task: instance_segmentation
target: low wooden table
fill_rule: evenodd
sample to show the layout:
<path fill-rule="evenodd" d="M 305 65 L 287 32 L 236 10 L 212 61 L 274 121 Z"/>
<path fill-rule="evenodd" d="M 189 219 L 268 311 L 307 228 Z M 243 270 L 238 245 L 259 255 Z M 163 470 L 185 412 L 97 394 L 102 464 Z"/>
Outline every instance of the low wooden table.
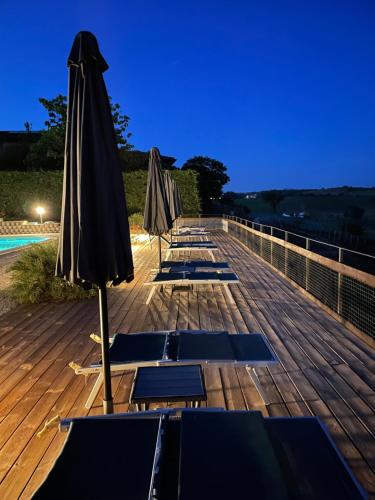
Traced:
<path fill-rule="evenodd" d="M 201 401 L 206 401 L 207 397 L 203 373 L 202 369 L 200 365 L 184 365 L 180 366 L 137 367 L 135 378 L 130 397 L 130 403 L 135 404 L 138 411 L 148 409 L 150 403 L 161 402 L 185 402 L 187 407 L 199 407 Z"/>

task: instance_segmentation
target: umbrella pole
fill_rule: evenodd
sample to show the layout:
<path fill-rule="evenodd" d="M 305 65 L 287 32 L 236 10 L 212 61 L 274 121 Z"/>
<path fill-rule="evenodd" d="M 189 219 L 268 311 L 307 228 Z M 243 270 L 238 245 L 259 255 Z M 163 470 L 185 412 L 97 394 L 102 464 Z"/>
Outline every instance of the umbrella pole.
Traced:
<path fill-rule="evenodd" d="M 161 263 L 162 259 L 161 254 L 161 238 L 159 235 L 158 240 L 158 245 L 159 261 L 159 272 L 161 272 Z"/>
<path fill-rule="evenodd" d="M 104 414 L 113 414 L 113 402 L 111 386 L 111 375 L 109 357 L 109 341 L 108 320 L 107 297 L 106 287 L 99 287 L 99 302 L 100 320 L 101 340 L 102 360 L 103 380 L 104 384 L 103 389 L 103 406 Z"/>

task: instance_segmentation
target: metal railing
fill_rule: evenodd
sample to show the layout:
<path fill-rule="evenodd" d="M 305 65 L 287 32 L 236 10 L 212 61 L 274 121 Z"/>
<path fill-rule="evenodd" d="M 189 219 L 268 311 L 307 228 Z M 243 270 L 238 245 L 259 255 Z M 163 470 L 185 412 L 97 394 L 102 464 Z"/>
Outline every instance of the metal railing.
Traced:
<path fill-rule="evenodd" d="M 297 234 L 290 231 L 267 225 L 258 223 L 234 216 L 223 215 L 223 219 L 231 220 L 242 224 L 260 233 L 267 234 L 281 240 L 289 242 L 297 246 L 311 251 L 315 253 L 344 264 L 371 274 L 375 275 L 375 256 L 352 250 L 332 244 Z"/>
<path fill-rule="evenodd" d="M 224 228 L 231 235 L 289 279 L 303 289 L 348 326 L 375 339 L 375 257 L 321 242 L 270 226 L 255 223 L 235 216 L 229 216 L 223 215 Z"/>
<path fill-rule="evenodd" d="M 222 229 L 222 218 L 223 218 L 222 214 L 201 214 L 197 215 L 191 214 L 184 214 L 181 219 L 182 222 L 179 222 L 178 224 L 204 226 L 210 229 Z"/>

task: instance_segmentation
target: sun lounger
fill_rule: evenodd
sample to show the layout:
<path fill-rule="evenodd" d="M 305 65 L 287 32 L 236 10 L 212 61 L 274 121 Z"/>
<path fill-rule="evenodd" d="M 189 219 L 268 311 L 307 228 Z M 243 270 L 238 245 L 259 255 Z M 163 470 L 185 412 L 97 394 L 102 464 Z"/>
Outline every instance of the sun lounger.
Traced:
<path fill-rule="evenodd" d="M 213 252 L 218 250 L 218 247 L 211 241 L 189 241 L 185 242 L 172 242 L 166 250 L 166 261 L 173 252 L 182 251 L 187 251 L 191 252 L 195 251 L 204 252 L 208 252 L 212 260 L 215 261 L 215 258 Z"/>
<path fill-rule="evenodd" d="M 69 433 L 64 448 L 42 486 L 33 496 L 34 500 L 69 499 L 100 499 L 113 500 L 123 498 L 138 500 L 151 499 L 150 486 L 153 482 L 155 473 L 154 469 L 159 437 L 160 418 L 148 419 L 92 419 L 88 418 L 73 420 L 69 427 Z"/>
<path fill-rule="evenodd" d="M 178 232 L 172 233 L 172 237 L 176 237 L 191 236 L 189 237 L 196 236 L 205 236 L 209 234 L 210 234 L 210 232 L 205 230 L 206 229 L 187 229 L 181 228 Z"/>
<path fill-rule="evenodd" d="M 186 231 L 192 231 L 203 232 L 207 230 L 206 227 L 197 225 L 181 225 L 183 226 L 179 226 L 179 230 Z"/>
<path fill-rule="evenodd" d="M 231 498 L 251 498 L 273 500 L 339 499 L 354 500 L 368 498 L 356 480 L 337 449 L 320 419 L 316 417 L 263 417 L 259 412 L 243 411 L 228 411 L 208 408 L 120 414 L 63 420 L 59 429 L 69 431 L 64 447 L 46 479 L 34 496 L 34 500 L 57 498 L 103 498 L 110 500 L 121 498 L 142 499 L 170 499 L 221 500 Z"/>
<path fill-rule="evenodd" d="M 112 372 L 136 369 L 143 366 L 171 366 L 195 364 L 203 364 L 218 365 L 227 364 L 246 367 L 255 385 L 259 388 L 259 384 L 253 368 L 259 366 L 266 366 L 276 363 L 277 359 L 265 336 L 261 334 L 239 334 L 231 335 L 226 332 L 186 331 L 174 330 L 161 332 L 130 334 L 116 334 L 113 338 L 109 352 L 109 359 Z M 82 367 L 73 363 L 70 365 L 78 375 L 99 374 L 86 403 L 86 409 L 91 407 L 102 384 L 102 376 L 101 363 L 97 362 L 87 367 Z"/>
<path fill-rule="evenodd" d="M 174 272 L 191 271 L 193 272 L 199 270 L 213 269 L 214 270 L 229 270 L 229 264 L 226 262 L 217 262 L 198 260 L 183 260 L 181 261 L 163 261 L 161 264 L 161 269 Z"/>
<path fill-rule="evenodd" d="M 235 304 L 233 297 L 229 289 L 229 285 L 234 284 L 238 284 L 239 280 L 236 274 L 232 272 L 221 272 L 215 271 L 211 272 L 205 271 L 199 272 L 188 270 L 189 271 L 178 272 L 172 271 L 167 273 L 163 272 L 160 272 L 155 275 L 151 281 L 144 283 L 144 286 L 152 286 L 151 290 L 145 304 L 149 304 L 155 292 L 157 287 L 161 287 L 170 285 L 172 287 L 177 285 L 182 286 L 207 285 L 219 285 L 223 287 L 230 303 Z"/>

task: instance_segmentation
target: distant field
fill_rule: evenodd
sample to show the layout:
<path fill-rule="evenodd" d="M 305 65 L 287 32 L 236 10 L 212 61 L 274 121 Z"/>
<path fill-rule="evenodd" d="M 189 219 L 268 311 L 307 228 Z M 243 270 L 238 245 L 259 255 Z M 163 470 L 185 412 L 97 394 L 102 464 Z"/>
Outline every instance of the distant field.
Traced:
<path fill-rule="evenodd" d="M 300 227 L 318 224 L 326 229 L 333 230 L 340 230 L 343 220 L 345 211 L 348 207 L 355 206 L 362 208 L 366 211 L 363 218 L 366 237 L 375 238 L 375 189 L 362 190 L 345 192 L 334 190 L 321 194 L 321 190 L 311 191 L 306 191 L 302 193 L 297 192 L 291 195 L 286 195 L 283 201 L 278 205 L 277 212 L 279 218 L 283 212 L 290 214 L 301 212 L 307 213 L 308 217 L 302 222 Z M 247 206 L 250 210 L 253 217 L 262 216 L 275 217 L 269 204 L 265 203 L 259 194 L 256 199 L 250 199 L 242 198 L 236 200 L 236 204 Z"/>

